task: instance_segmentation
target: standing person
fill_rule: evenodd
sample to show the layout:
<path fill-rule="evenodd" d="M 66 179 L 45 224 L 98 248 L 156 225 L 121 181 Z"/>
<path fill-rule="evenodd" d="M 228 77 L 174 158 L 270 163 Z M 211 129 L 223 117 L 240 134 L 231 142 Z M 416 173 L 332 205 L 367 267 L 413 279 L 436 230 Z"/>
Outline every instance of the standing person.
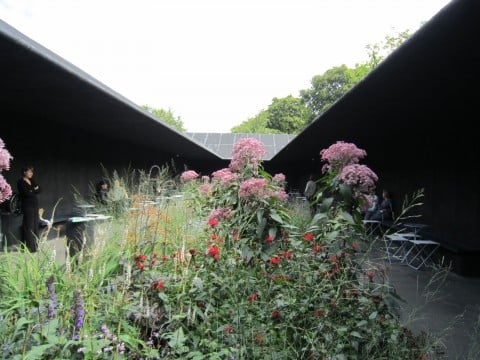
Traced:
<path fill-rule="evenodd" d="M 22 176 L 17 183 L 18 191 L 23 215 L 22 230 L 22 240 L 29 250 L 31 252 L 36 252 L 38 248 L 37 240 L 39 227 L 39 207 L 37 195 L 40 191 L 40 188 L 33 178 L 34 170 L 33 166 L 27 166 L 22 169 Z"/>
<path fill-rule="evenodd" d="M 309 177 L 309 181 L 308 179 L 304 192 L 304 195 L 309 202 L 312 200 L 316 190 L 316 183 L 315 183 L 313 174 L 312 173 Z"/>
<path fill-rule="evenodd" d="M 382 193 L 382 199 L 383 199 L 379 206 L 377 211 L 369 218 L 372 220 L 382 221 L 387 220 L 392 220 L 393 216 L 392 200 L 391 199 L 389 192 L 387 190 L 383 190 Z"/>
<path fill-rule="evenodd" d="M 370 220 L 371 217 L 377 212 L 379 205 L 379 197 L 375 194 L 373 192 L 372 197 L 372 203 L 370 207 L 365 211 L 365 214 L 364 219 L 366 220 Z"/>
<path fill-rule="evenodd" d="M 96 189 L 96 200 L 105 206 L 108 202 L 108 198 L 109 184 L 107 180 L 103 179 L 97 184 Z"/>

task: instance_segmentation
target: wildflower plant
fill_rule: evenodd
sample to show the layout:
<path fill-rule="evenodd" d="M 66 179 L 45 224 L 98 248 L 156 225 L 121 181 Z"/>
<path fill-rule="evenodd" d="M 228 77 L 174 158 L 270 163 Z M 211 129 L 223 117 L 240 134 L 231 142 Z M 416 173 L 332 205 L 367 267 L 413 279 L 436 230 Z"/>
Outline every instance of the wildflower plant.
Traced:
<path fill-rule="evenodd" d="M 406 330 L 391 305 L 394 295 L 381 270 L 364 262 L 363 245 L 352 229 L 355 221 L 347 216 L 333 216 L 327 211 L 308 217 L 293 218 L 296 211 L 287 200 L 285 177 L 280 174 L 272 176 L 262 169 L 261 155 L 265 152 L 258 141 L 244 140 L 236 147 L 231 166 L 213 173 L 210 179 L 191 178 L 191 187 L 175 187 L 192 193 L 170 193 L 168 197 L 153 195 L 150 179 L 141 176 L 134 180 L 125 180 L 132 205 L 122 217 L 115 218 L 103 234 L 106 238 L 85 249 L 82 262 L 68 271 L 65 264 L 50 265 L 40 252 L 27 259 L 8 255 L 0 265 L 2 299 L 0 303 L 0 341 L 5 359 L 20 354 L 23 358 L 114 359 L 343 359 L 417 359 L 424 355 L 435 357 L 427 337 L 418 338 Z M 205 184 L 211 185 L 208 193 L 194 190 Z"/>

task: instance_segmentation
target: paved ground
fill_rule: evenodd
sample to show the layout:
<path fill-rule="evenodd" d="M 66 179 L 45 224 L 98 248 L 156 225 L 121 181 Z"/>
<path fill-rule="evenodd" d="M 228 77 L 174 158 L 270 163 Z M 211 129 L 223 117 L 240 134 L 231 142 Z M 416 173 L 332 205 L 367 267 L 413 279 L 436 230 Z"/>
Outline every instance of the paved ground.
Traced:
<path fill-rule="evenodd" d="M 385 260 L 386 272 L 387 276 L 399 295 L 405 302 L 401 304 L 403 321 L 416 333 L 423 331 L 438 336 L 445 351 L 445 359 L 457 359 L 480 360 L 480 278 L 469 278 L 460 276 L 444 268 L 415 270 L 407 266 L 396 263 L 389 264 Z"/>

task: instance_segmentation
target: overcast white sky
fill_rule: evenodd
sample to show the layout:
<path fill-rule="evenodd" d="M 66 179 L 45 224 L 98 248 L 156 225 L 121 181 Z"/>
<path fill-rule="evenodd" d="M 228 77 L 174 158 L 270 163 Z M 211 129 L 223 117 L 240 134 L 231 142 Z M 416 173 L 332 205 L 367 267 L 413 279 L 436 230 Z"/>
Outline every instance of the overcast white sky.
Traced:
<path fill-rule="evenodd" d="M 274 97 L 299 96 L 299 90 L 308 88 L 312 77 L 341 64 L 351 66 L 367 59 L 366 45 L 381 42 L 385 36 L 409 29 L 412 34 L 423 21 L 427 21 L 449 2 L 449 0 L 135 0 L 0 0 L 0 19 L 80 68 L 125 97 L 138 104 L 171 110 L 182 119 L 188 132 L 229 132 L 231 128 L 268 107 Z"/>

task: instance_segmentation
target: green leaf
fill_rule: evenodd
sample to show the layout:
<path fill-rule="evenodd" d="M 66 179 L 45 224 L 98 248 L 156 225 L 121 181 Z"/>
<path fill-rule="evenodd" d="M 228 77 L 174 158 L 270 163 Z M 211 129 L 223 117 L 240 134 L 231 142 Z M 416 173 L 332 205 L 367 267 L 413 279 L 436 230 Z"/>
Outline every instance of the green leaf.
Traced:
<path fill-rule="evenodd" d="M 178 329 L 173 333 L 166 336 L 169 340 L 168 342 L 169 346 L 175 349 L 176 348 L 183 347 L 185 342 L 187 339 L 184 335 L 183 329 L 181 327 Z"/>
<path fill-rule="evenodd" d="M 270 213 L 270 217 L 277 222 L 281 224 L 285 223 L 284 222 L 282 218 L 277 214 L 278 213 L 272 210 Z"/>
<path fill-rule="evenodd" d="M 350 224 L 355 224 L 355 222 L 351 214 L 345 211 L 344 210 L 341 214 L 341 217 L 345 220 Z"/>
<path fill-rule="evenodd" d="M 371 313 L 369 317 L 370 320 L 372 320 L 376 318 L 378 314 L 378 313 L 379 312 L 375 311 Z"/>
<path fill-rule="evenodd" d="M 362 338 L 361 334 L 356 331 L 353 331 L 349 334 L 351 335 L 358 338 Z"/>
<path fill-rule="evenodd" d="M 369 323 L 365 320 L 363 320 L 359 321 L 356 325 L 358 327 L 362 327 L 368 324 Z"/>
<path fill-rule="evenodd" d="M 43 354 L 44 356 L 45 351 L 54 346 L 56 345 L 54 344 L 45 344 L 43 345 L 35 346 L 25 355 L 24 360 L 29 360 L 40 359 L 44 358 Z"/>

